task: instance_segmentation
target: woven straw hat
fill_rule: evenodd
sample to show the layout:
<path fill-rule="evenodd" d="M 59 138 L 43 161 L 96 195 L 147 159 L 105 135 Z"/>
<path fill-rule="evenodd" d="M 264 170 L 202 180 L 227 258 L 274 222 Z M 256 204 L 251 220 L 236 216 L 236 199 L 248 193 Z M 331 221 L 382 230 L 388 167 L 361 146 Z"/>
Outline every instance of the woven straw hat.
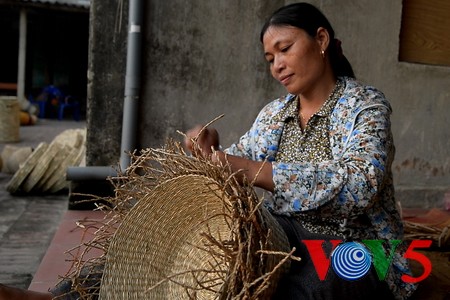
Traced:
<path fill-rule="evenodd" d="M 238 269 L 249 268 L 235 256 L 236 252 L 243 252 L 251 268 L 261 268 L 260 275 L 272 272 L 269 284 L 257 299 L 269 299 L 275 288 L 279 278 L 288 265 L 284 256 L 259 253 L 255 247 L 260 247 L 267 251 L 281 251 L 285 253 L 290 251 L 288 240 L 278 223 L 262 206 L 258 207 L 260 220 L 258 226 L 270 232 L 265 240 L 261 235 L 261 240 L 253 244 L 249 242 L 254 236 L 247 239 L 236 240 L 236 213 L 231 196 L 226 194 L 218 182 L 206 176 L 188 174 L 169 179 L 159 184 L 131 209 L 114 235 L 108 249 L 100 292 L 100 299 L 229 299 L 230 286 L 239 283 L 247 288 L 252 284 L 256 287 L 265 280 L 258 280 L 246 284 L 243 278 L 235 279 L 241 274 Z M 256 230 L 248 235 L 259 235 Z M 233 299 L 242 299 L 232 294 Z M 243 287 L 233 287 L 242 291 Z"/>
<path fill-rule="evenodd" d="M 218 164 L 208 159 L 187 156 L 180 144 L 169 139 L 163 148 L 150 148 L 130 153 L 132 163 L 123 173 L 119 170 L 117 177 L 110 179 L 116 191 L 114 196 L 101 199 L 106 205 L 99 204 L 99 209 L 106 211 L 105 219 L 98 222 L 96 232 L 92 240 L 68 251 L 74 262 L 73 267 L 64 278 L 72 282 L 70 293 L 85 300 L 90 298 L 138 300 L 147 299 L 209 299 L 232 300 L 246 299 L 251 300 L 271 298 L 281 277 L 289 268 L 291 259 L 299 260 L 293 253 L 285 233 L 279 224 L 263 205 L 250 182 L 238 180 L 228 163 Z M 93 258 L 85 254 L 100 249 L 102 253 Z M 85 228 L 92 227 L 91 221 L 86 221 Z M 101 277 L 101 284 L 92 279 Z"/>

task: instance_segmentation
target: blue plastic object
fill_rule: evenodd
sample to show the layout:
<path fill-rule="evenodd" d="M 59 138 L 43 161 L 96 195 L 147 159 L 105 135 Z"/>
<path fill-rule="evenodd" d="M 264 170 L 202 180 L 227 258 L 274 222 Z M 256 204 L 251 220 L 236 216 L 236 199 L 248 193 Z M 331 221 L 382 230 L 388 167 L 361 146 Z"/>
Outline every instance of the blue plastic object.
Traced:
<path fill-rule="evenodd" d="M 41 95 L 37 96 L 41 99 L 35 100 L 30 95 L 30 101 L 38 105 L 39 107 L 39 118 L 46 118 L 46 108 L 55 106 L 58 120 L 64 120 L 64 113 L 66 109 L 71 109 L 74 120 L 79 121 L 80 119 L 80 106 L 79 102 L 75 100 L 72 96 L 66 95 L 58 88 L 53 85 L 48 85 L 42 89 Z"/>

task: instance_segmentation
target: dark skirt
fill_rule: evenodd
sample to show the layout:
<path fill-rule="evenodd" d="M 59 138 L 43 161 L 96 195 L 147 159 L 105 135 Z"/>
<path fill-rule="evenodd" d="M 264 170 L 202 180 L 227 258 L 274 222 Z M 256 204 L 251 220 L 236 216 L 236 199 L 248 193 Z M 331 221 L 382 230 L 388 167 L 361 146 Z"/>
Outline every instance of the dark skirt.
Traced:
<path fill-rule="evenodd" d="M 373 265 L 367 274 L 359 279 L 351 281 L 343 279 L 334 273 L 334 271 L 330 265 L 327 275 L 323 281 L 320 280 L 306 247 L 301 240 L 342 240 L 342 238 L 308 232 L 301 225 L 295 218 L 280 216 L 274 216 L 283 228 L 286 233 L 292 248 L 293 246 L 297 248 L 295 255 L 301 258 L 301 262 L 292 261 L 290 271 L 280 280 L 275 295 L 272 299 L 280 300 L 313 299 L 348 299 L 355 300 L 360 299 L 364 300 L 377 299 L 381 299 L 385 300 L 394 299 L 393 295 L 389 289 L 387 283 L 378 279 L 376 272 Z M 330 243 L 325 243 L 324 251 L 329 259 L 332 250 Z"/>

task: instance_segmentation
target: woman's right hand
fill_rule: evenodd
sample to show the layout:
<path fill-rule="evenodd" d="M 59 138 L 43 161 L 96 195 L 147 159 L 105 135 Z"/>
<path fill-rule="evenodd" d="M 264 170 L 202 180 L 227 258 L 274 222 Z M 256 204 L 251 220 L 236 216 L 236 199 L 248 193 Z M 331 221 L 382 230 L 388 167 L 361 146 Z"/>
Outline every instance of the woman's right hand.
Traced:
<path fill-rule="evenodd" d="M 213 152 L 213 150 L 219 150 L 219 135 L 216 129 L 206 127 L 205 129 L 203 125 L 198 125 L 187 131 L 184 142 L 186 149 L 190 151 L 194 156 L 200 156 L 209 157 Z"/>
<path fill-rule="evenodd" d="M 274 191 L 274 185 L 272 177 L 272 164 L 264 161 L 265 162 L 253 161 L 242 157 L 226 154 L 219 150 L 219 135 L 216 129 L 198 125 L 186 132 L 184 143 L 187 150 L 188 150 L 195 156 L 199 156 L 211 159 L 214 162 L 226 163 L 230 165 L 232 171 L 237 172 L 236 176 L 238 180 L 242 182 L 244 175 L 250 182 L 254 182 L 255 186 L 257 186 L 272 192 Z"/>

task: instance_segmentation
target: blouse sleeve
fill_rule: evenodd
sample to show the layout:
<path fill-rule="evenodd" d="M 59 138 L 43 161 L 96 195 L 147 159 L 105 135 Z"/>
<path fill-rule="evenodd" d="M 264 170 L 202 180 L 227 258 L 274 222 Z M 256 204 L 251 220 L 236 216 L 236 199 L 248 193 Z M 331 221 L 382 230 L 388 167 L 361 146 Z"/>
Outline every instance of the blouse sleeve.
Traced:
<path fill-rule="evenodd" d="M 233 144 L 228 148 L 223 151 L 226 153 L 232 155 L 243 157 L 248 159 L 252 159 L 252 149 L 251 145 L 252 135 L 253 129 L 251 129 L 248 131 L 240 138 L 238 143 Z"/>
<path fill-rule="evenodd" d="M 383 105 L 377 105 L 361 111 L 355 119 L 354 126 L 348 138 L 348 142 L 343 154 L 339 159 L 317 163 L 297 163 L 291 164 L 273 163 L 273 178 L 275 185 L 272 205 L 274 210 L 283 213 L 307 211 L 315 209 L 330 203 L 332 212 L 343 217 L 349 217 L 361 214 L 365 210 L 372 206 L 380 189 L 382 189 L 384 181 L 393 156 L 393 145 L 390 127 L 390 109 Z"/>
<path fill-rule="evenodd" d="M 234 155 L 257 161 L 262 161 L 266 160 L 270 162 L 274 161 L 278 148 L 278 141 L 282 131 L 283 123 L 279 119 L 280 111 L 285 106 L 286 98 L 282 98 L 271 102 L 262 109 L 258 115 L 249 131 L 248 131 L 241 137 L 237 143 L 233 144 L 224 151 L 228 154 Z"/>

